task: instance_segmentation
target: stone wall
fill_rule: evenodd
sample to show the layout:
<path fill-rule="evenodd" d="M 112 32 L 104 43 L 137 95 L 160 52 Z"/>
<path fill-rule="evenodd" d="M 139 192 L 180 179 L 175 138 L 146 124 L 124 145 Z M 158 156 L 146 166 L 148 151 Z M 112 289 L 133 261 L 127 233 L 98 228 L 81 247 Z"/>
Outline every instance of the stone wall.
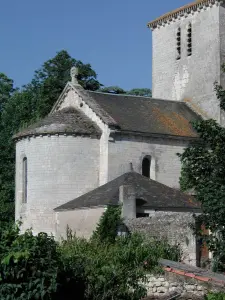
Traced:
<path fill-rule="evenodd" d="M 198 299 L 204 299 L 204 295 L 206 295 L 208 291 L 208 287 L 194 280 L 189 280 L 176 276 L 171 275 L 173 274 L 163 274 L 161 275 L 152 275 L 148 276 L 148 283 L 146 284 L 147 292 L 148 296 L 161 297 L 165 296 L 165 295 L 169 297 L 171 295 L 181 295 L 181 299 L 188 299 L 192 300 L 197 298 Z"/>
<path fill-rule="evenodd" d="M 159 275 L 152 275 L 147 276 L 147 282 L 144 284 L 147 289 L 148 299 L 169 299 L 173 299 L 172 296 L 179 295 L 178 299 L 190 299 L 188 300 L 197 299 L 205 299 L 204 296 L 210 292 L 225 292 L 225 275 L 216 273 L 181 263 L 161 259 L 159 262 L 162 267 L 162 273 Z"/>
<path fill-rule="evenodd" d="M 98 207 L 94 208 L 87 208 L 56 212 L 56 233 L 57 239 L 66 238 L 66 232 L 67 226 L 79 237 L 83 237 L 87 239 L 89 239 L 90 238 L 98 223 L 101 217 L 105 210 L 105 208 L 103 207 Z"/>
<path fill-rule="evenodd" d="M 191 228 L 190 229 L 190 224 L 193 224 L 195 222 L 192 213 L 180 212 L 165 212 L 149 211 L 149 217 L 143 218 L 139 218 L 126 221 L 128 227 L 132 232 L 136 232 L 134 231 L 145 233 L 147 236 L 162 239 L 167 239 L 169 243 L 174 244 L 179 244 L 182 250 L 182 261 L 196 266 L 196 240 Z"/>
<path fill-rule="evenodd" d="M 221 38 L 223 38 L 224 28 L 223 30 L 224 16 L 224 7 L 218 6 L 218 2 L 217 3 L 184 15 L 170 22 L 153 30 L 153 75 L 152 85 L 153 97 L 162 99 L 181 100 L 187 100 L 193 103 L 192 108 L 207 118 L 207 116 L 220 121 L 220 112 L 219 103 L 216 97 L 213 84 L 216 81 L 220 82 L 221 70 L 221 65 L 225 58 L 221 56 L 224 47 L 221 47 Z M 192 26 L 192 55 L 187 57 L 187 29 L 190 22 Z M 177 60 L 177 38 L 176 34 L 179 27 L 181 28 L 181 59 Z"/>
<path fill-rule="evenodd" d="M 142 173 L 142 161 L 145 156 L 151 156 L 151 179 L 155 180 L 173 188 L 179 188 L 179 179 L 181 167 L 180 158 L 175 154 L 182 153 L 184 148 L 186 148 L 189 143 L 188 141 L 169 138 L 157 138 L 136 136 L 116 135 L 113 141 L 109 142 L 109 157 L 108 161 L 109 167 L 108 169 L 109 175 L 108 181 L 112 180 L 130 170 L 129 167 L 131 161 L 135 172 Z"/>
<path fill-rule="evenodd" d="M 23 218 L 23 229 L 32 227 L 35 233 L 42 231 L 49 233 L 55 233 L 55 216 L 53 209 L 99 186 L 99 140 L 85 137 L 67 136 L 56 136 L 39 136 L 35 138 L 28 138 L 18 141 L 16 147 L 16 219 Z M 27 193 L 27 203 L 22 203 L 22 196 L 23 190 L 22 183 L 23 179 L 22 170 L 22 163 L 25 156 L 27 157 L 28 174 Z"/>
<path fill-rule="evenodd" d="M 80 95 L 79 91 L 74 85 L 73 89 L 68 89 L 68 90 L 64 95 L 63 93 L 61 98 L 61 102 L 58 103 L 57 109 L 62 109 L 66 107 L 73 107 L 79 110 L 80 110 L 98 126 L 102 131 L 102 135 L 100 141 L 99 150 L 100 154 L 99 163 L 99 183 L 100 185 L 105 184 L 108 180 L 108 141 L 110 133 L 110 130 L 107 124 L 104 123 L 101 119 L 85 101 L 85 100 L 82 95 Z"/>

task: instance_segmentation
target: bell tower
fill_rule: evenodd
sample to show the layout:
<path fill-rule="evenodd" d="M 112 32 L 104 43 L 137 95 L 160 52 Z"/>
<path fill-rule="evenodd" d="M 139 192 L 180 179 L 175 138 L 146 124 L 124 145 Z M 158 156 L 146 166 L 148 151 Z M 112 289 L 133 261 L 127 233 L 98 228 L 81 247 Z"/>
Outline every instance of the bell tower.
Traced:
<path fill-rule="evenodd" d="M 148 26 L 152 31 L 153 45 L 152 70 L 152 87 L 153 97 L 157 98 L 187 102 L 190 107 L 204 118 L 212 118 L 216 120 L 221 124 L 225 125 L 225 120 L 219 106 L 219 102 L 214 91 L 214 82 L 218 82 L 225 87 L 225 77 L 222 71 L 221 67 L 225 60 L 225 1 L 207 0 L 199 0 L 164 15 L 149 23 Z"/>

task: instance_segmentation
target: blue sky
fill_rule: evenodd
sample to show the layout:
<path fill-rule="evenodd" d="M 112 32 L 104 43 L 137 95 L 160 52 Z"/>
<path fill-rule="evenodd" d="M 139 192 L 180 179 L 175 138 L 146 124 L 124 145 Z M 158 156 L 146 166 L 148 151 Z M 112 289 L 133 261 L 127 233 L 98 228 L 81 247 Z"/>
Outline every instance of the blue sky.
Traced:
<path fill-rule="evenodd" d="M 29 82 L 35 71 L 47 60 L 53 57 L 57 51 L 65 49 L 75 58 L 92 65 L 93 69 L 97 72 L 99 81 L 105 85 L 117 85 L 125 89 L 130 89 L 136 87 L 151 87 L 151 32 L 146 26 L 147 22 L 152 20 L 164 13 L 188 3 L 188 0 L 163 0 L 159 1 L 147 0 L 85 0 L 53 0 L 41 0 L 37 1 L 31 0 L 7 0 L 1 2 L 0 17 L 0 71 L 6 74 L 14 80 L 16 85 L 20 86 Z"/>

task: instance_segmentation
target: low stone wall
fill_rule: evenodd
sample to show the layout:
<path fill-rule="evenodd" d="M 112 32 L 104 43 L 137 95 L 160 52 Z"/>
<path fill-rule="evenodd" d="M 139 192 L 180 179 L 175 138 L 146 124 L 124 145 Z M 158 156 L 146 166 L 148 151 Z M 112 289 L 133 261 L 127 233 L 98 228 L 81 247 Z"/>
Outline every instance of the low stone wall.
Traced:
<path fill-rule="evenodd" d="M 147 279 L 147 283 L 145 285 L 147 289 L 148 299 L 175 299 L 176 294 L 181 299 L 199 299 L 203 300 L 205 295 L 211 292 L 218 292 L 222 291 L 225 292 L 225 275 L 215 273 L 202 269 L 181 263 L 174 262 L 166 260 L 160 260 L 160 264 L 162 265 L 163 271 L 161 275 L 149 275 Z"/>
<path fill-rule="evenodd" d="M 204 295 L 206 295 L 208 291 L 207 287 L 190 280 L 189 282 L 182 280 L 178 280 L 177 276 L 176 278 L 175 276 L 173 279 L 171 275 L 169 279 L 167 274 L 163 275 L 157 276 L 149 276 L 148 279 L 148 283 L 146 284 L 147 290 L 147 295 L 157 299 L 157 297 L 160 298 L 167 296 L 167 300 L 170 296 L 180 295 L 179 299 L 204 299 Z"/>
<path fill-rule="evenodd" d="M 190 226 L 190 225 L 196 223 L 192 213 L 188 212 L 171 212 L 153 211 L 149 211 L 149 217 L 143 218 L 138 218 L 127 220 L 126 223 L 127 226 L 131 232 L 140 232 L 146 234 L 147 236 L 162 239 L 167 239 L 170 244 L 179 244 L 182 251 L 182 261 L 189 264 L 196 266 L 196 239 Z"/>

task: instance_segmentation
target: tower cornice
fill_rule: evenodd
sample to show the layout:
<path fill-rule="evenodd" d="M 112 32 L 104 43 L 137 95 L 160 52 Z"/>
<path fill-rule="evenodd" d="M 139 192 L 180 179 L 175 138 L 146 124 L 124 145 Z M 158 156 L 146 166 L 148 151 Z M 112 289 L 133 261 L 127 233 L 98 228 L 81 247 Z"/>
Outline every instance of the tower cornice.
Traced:
<path fill-rule="evenodd" d="M 173 22 L 182 17 L 186 17 L 190 14 L 192 14 L 198 11 L 200 12 L 202 10 L 206 9 L 207 7 L 211 7 L 215 5 L 218 6 L 223 3 L 225 2 L 224 0 L 220 1 L 216 0 L 198 0 L 196 1 L 188 4 L 170 12 L 163 15 L 147 24 L 148 27 L 153 30 L 158 27 L 164 26 Z"/>

